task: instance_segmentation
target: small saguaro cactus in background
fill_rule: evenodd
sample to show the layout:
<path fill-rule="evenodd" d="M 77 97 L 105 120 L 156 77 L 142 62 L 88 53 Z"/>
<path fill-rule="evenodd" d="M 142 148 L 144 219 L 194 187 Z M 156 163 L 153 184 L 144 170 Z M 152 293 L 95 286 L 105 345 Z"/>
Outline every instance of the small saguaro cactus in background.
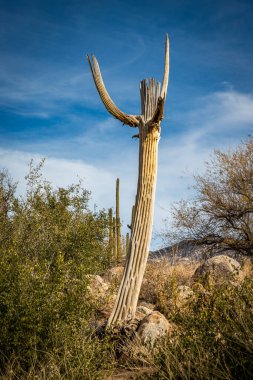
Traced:
<path fill-rule="evenodd" d="M 112 259 L 114 255 L 113 249 L 114 245 L 113 236 L 113 211 L 111 207 L 108 211 L 108 239 L 109 251 L 110 259 Z"/>
<path fill-rule="evenodd" d="M 116 219 L 117 218 L 113 217 L 113 259 L 115 260 L 117 257 L 117 240 L 116 235 L 117 231 L 116 224 Z"/>
<path fill-rule="evenodd" d="M 95 84 L 102 101 L 109 112 L 124 124 L 138 128 L 139 133 L 133 136 L 139 138 L 139 164 L 137 193 L 135 205 L 134 222 L 131 228 L 131 235 L 127 257 L 123 276 L 114 307 L 107 324 L 108 327 L 131 320 L 135 315 L 139 295 L 148 256 L 152 231 L 157 169 L 158 144 L 160 137 L 160 125 L 163 115 L 168 83 L 169 69 L 169 43 L 168 36 L 166 36 L 164 73 L 162 87 L 152 78 L 147 83 L 147 80 L 142 80 L 140 85 L 141 107 L 141 115 L 132 115 L 122 112 L 114 103 L 110 97 L 103 82 L 98 63 L 93 55 L 92 60 L 87 56 Z"/>
<path fill-rule="evenodd" d="M 120 182 L 118 177 L 116 183 L 116 215 L 117 216 L 113 217 L 113 210 L 111 207 L 108 211 L 108 243 L 111 249 L 111 258 L 113 258 L 113 260 L 118 260 L 118 261 L 122 259 L 122 253 L 124 249 L 122 247 L 121 225 L 120 210 L 120 205 L 119 186 Z"/>
<path fill-rule="evenodd" d="M 119 189 L 120 182 L 119 178 L 117 178 L 116 183 L 116 227 L 117 245 L 117 260 L 121 260 L 122 259 L 122 255 L 121 238 L 121 229 L 120 210 L 120 206 L 119 191 L 120 187 Z"/>

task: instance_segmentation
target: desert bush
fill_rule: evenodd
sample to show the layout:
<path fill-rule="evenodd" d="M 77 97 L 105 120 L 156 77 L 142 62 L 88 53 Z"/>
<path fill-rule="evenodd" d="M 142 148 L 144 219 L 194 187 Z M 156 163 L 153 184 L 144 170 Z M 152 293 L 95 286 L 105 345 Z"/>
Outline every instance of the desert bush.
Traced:
<path fill-rule="evenodd" d="M 3 376 L 7 369 L 15 366 L 17 373 L 26 378 L 31 371 L 36 372 L 41 365 L 48 374 L 45 378 L 67 378 L 66 372 L 74 370 L 79 360 L 79 367 L 88 368 L 86 376 L 78 377 L 77 371 L 68 378 L 89 378 L 89 370 L 96 379 L 96 372 L 101 366 L 108 367 L 108 360 L 102 360 L 104 351 L 108 357 L 113 350 L 108 351 L 105 344 L 90 338 L 89 320 L 96 312 L 97 306 L 87 290 L 88 278 L 87 274 L 98 273 L 108 267 L 107 221 L 104 211 L 92 212 L 88 208 L 89 192 L 81 187 L 81 183 L 64 188 L 54 189 L 51 184 L 44 180 L 41 173 L 43 161 L 36 167 L 32 162 L 27 179 L 27 194 L 21 198 L 16 196 L 16 186 L 11 180 L 7 172 L 3 171 L 0 176 L 0 319 L 0 369 Z M 51 376 L 47 366 L 49 362 L 59 367 L 59 375 Z"/>
<path fill-rule="evenodd" d="M 64 379 L 79 380 L 92 380 L 101 379 L 110 374 L 115 365 L 114 351 L 114 347 L 111 341 L 106 337 L 102 339 L 95 336 L 89 327 L 85 324 L 60 324 L 50 332 L 53 347 L 42 354 L 36 346 L 30 350 L 32 355 L 30 357 L 29 365 L 24 366 L 22 353 L 18 357 L 17 354 L 13 355 L 6 360 L 5 367 L 1 372 L 1 379 L 6 380 L 22 379 L 23 380 L 31 380 L 35 379 L 42 380 L 60 380 Z"/>
<path fill-rule="evenodd" d="M 174 222 L 166 236 L 171 241 L 178 242 L 184 239 L 194 241 L 198 244 L 204 244 L 212 250 L 227 251 L 231 250 L 235 252 L 251 256 L 253 251 L 253 139 L 251 138 L 243 142 L 235 149 L 227 152 L 215 151 L 214 157 L 210 162 L 206 164 L 206 171 L 204 175 L 195 177 L 195 185 L 196 195 L 192 201 L 181 201 L 174 209 Z"/>
<path fill-rule="evenodd" d="M 234 379 L 251 379 L 253 374 L 253 278 L 252 272 L 239 287 L 229 285 L 213 286 L 201 291 L 195 290 L 195 296 L 189 305 L 187 312 L 178 310 L 172 313 L 171 309 L 163 310 L 167 318 L 177 326 L 173 336 L 160 340 L 153 349 L 141 346 L 132 351 L 129 355 L 129 366 L 134 367 L 144 366 L 153 369 L 153 374 L 144 378 L 164 380 L 171 379 Z"/>
<path fill-rule="evenodd" d="M 190 264 L 179 263 L 176 265 L 171 265 L 167 259 L 163 259 L 165 260 L 159 261 L 149 262 L 146 269 L 143 283 L 140 294 L 140 300 L 148 302 L 155 304 L 156 308 L 163 313 L 164 311 L 168 309 L 168 300 L 173 298 L 177 289 L 179 285 L 190 285 L 192 276 L 199 263 L 195 262 L 189 263 Z"/>

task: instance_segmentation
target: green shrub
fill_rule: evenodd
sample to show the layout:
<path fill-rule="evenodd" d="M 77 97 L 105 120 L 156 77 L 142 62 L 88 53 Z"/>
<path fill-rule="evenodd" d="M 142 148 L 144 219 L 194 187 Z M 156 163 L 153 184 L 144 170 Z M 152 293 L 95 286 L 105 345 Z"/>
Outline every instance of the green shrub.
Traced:
<path fill-rule="evenodd" d="M 27 191 L 24 197 L 20 198 L 15 195 L 16 186 L 5 171 L 0 174 L 0 205 L 1 211 L 0 226 L 0 366 L 2 375 L 15 364 L 15 372 L 25 379 L 31 373 L 38 372 L 41 366 L 47 374 L 44 378 L 95 378 L 101 367 L 109 367 L 106 357 L 112 356 L 113 349 L 109 351 L 106 343 L 90 338 L 89 321 L 95 312 L 96 308 L 87 291 L 87 274 L 98 273 L 105 269 L 108 265 L 107 222 L 105 212 L 91 212 L 88 207 L 89 192 L 81 187 L 81 183 L 65 188 L 53 189 L 52 185 L 43 179 L 41 173 L 42 162 L 37 167 L 32 164 L 27 178 Z M 74 369 L 82 367 L 85 374 L 78 376 Z M 56 371 L 54 375 L 50 372 L 53 365 Z M 93 377 L 89 377 L 89 371 L 93 373 Z M 68 376 L 65 371 L 71 371 Z"/>

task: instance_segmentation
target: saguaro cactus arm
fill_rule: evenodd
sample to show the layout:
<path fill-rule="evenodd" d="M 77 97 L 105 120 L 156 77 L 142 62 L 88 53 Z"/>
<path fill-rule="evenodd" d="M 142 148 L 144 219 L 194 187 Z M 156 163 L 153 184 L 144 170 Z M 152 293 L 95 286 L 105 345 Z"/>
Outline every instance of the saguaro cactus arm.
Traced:
<path fill-rule="evenodd" d="M 139 125 L 139 121 L 135 116 L 126 114 L 119 109 L 112 100 L 109 95 L 104 84 L 100 70 L 98 62 L 94 55 L 92 55 L 92 63 L 88 54 L 87 57 L 91 70 L 95 84 L 102 101 L 109 112 L 116 118 L 123 122 L 123 124 L 126 124 L 132 127 L 135 127 Z"/>
<path fill-rule="evenodd" d="M 169 41 L 168 34 L 166 34 L 165 51 L 165 56 L 164 73 L 162 86 L 161 95 L 165 102 L 166 98 L 168 85 L 169 73 Z"/>
<path fill-rule="evenodd" d="M 159 97 L 157 102 L 157 106 L 154 114 L 150 124 L 153 125 L 151 124 L 159 123 L 163 118 L 164 111 L 164 107 L 165 99 L 161 97 Z"/>

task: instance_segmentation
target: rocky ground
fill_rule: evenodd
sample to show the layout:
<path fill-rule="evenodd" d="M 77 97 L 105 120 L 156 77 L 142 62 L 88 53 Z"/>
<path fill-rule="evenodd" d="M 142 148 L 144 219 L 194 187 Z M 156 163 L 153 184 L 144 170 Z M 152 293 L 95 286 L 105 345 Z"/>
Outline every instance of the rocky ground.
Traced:
<path fill-rule="evenodd" d="M 159 260 L 149 261 L 142 286 L 135 320 L 128 324 L 127 331 L 123 340 L 124 349 L 127 351 L 142 347 L 153 346 L 157 340 L 164 336 L 172 336 L 177 326 L 167 320 L 161 311 L 164 308 L 168 308 L 173 311 L 178 310 L 183 313 L 194 298 L 196 294 L 201 292 L 205 294 L 207 286 L 228 282 L 234 286 L 239 286 L 247 274 L 249 270 L 250 263 L 246 261 L 242 264 L 227 255 L 219 255 L 204 261 L 178 261 L 174 266 L 167 260 Z M 124 270 L 124 266 L 115 266 L 101 276 L 90 276 L 90 284 L 89 288 L 91 295 L 98 305 L 98 318 L 94 322 L 94 326 L 99 330 L 105 325 L 113 306 L 120 281 Z M 136 368 L 130 371 L 121 368 L 111 375 L 106 380 L 121 379 L 134 379 L 143 375 L 144 377 L 144 371 L 151 371 L 151 369 Z"/>

